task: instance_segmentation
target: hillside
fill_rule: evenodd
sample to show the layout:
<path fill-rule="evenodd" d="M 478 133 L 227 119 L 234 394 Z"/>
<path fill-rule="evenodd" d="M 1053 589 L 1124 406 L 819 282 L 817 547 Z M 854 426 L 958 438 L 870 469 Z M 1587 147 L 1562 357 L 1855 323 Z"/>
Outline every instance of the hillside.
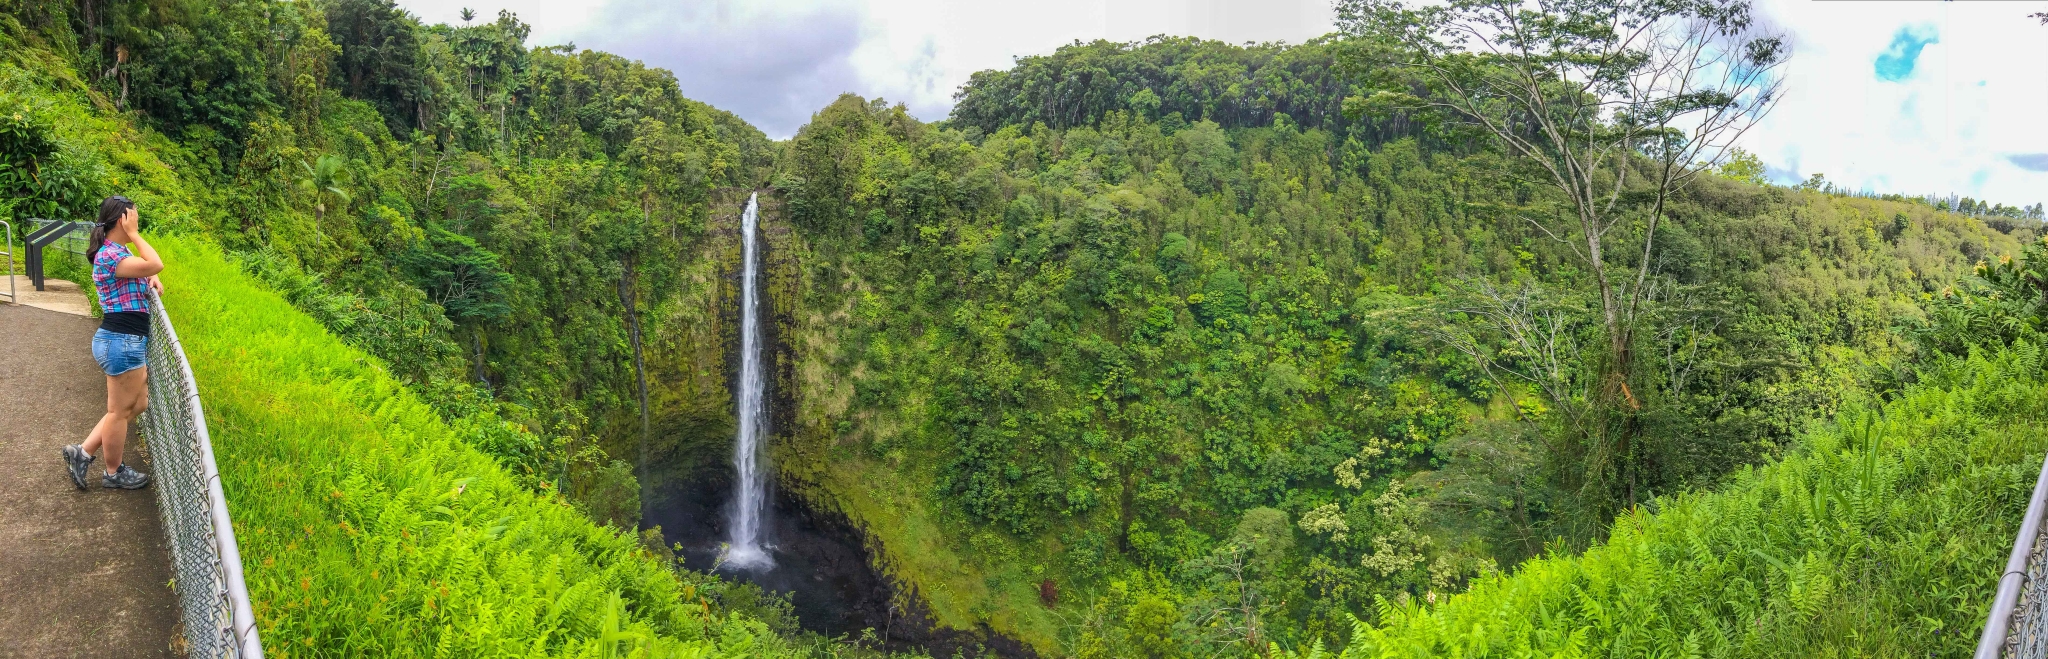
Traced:
<path fill-rule="evenodd" d="M 1833 423 L 1802 437 L 1801 449 L 1765 467 L 1740 473 L 1717 492 L 1674 496 L 1619 519 L 1608 541 L 1580 556 L 1553 556 L 1521 564 L 1513 576 L 1478 580 L 1468 591 L 1430 607 L 1388 604 L 1379 612 L 1380 626 L 1361 625 L 1341 657 L 1643 656 L 1675 650 L 1710 657 L 1945 656 L 1973 647 L 2048 442 L 2039 418 L 2047 392 L 2037 351 L 1980 356 L 1932 368 L 1896 401 L 1845 407 Z"/>
<path fill-rule="evenodd" d="M 2007 310 L 2021 291 L 1988 292 L 2044 233 L 2037 212 L 1768 183 L 1741 153 L 1667 195 L 1617 193 L 1610 270 L 1644 273 L 1628 345 L 1611 350 L 1591 265 L 1541 223 L 1573 212 L 1528 164 L 1448 117 L 1386 100 L 1440 92 L 1377 61 L 1380 34 L 1346 32 L 1299 45 L 1238 46 L 1183 38 L 1073 45 L 971 78 L 949 119 L 925 123 L 883 100 L 844 95 L 783 143 L 682 93 L 669 73 L 601 51 L 531 45 L 517 16 L 429 26 L 384 0 L 84 5 L 18 0 L 0 9 L 0 216 L 82 218 L 103 194 L 135 197 L 149 232 L 173 236 L 170 300 L 219 424 L 235 500 L 266 633 L 280 653 L 608 653 L 612 631 L 655 648 L 726 653 L 863 652 L 799 634 L 786 601 L 674 566 L 677 555 L 714 556 L 732 434 L 739 203 L 760 191 L 775 382 L 773 462 L 794 514 L 838 537 L 896 583 L 871 594 L 883 640 L 841 639 L 907 650 L 898 616 L 927 616 L 953 639 L 1073 657 L 1236 656 L 1327 647 L 1354 656 L 1621 652 L 1692 645 L 1705 655 L 1917 653 L 1955 648 L 1986 588 L 2038 439 L 2010 403 L 2039 396 L 2038 309 Z M 1648 150 L 1629 150 L 1612 167 L 1648 172 Z"/>
<path fill-rule="evenodd" d="M 351 0 L 328 3 L 180 4 L 157 11 L 106 11 L 85 17 L 63 3 L 10 4 L 0 30 L 9 45 L 0 120 L 29 141 L 9 146 L 12 171 L 39 171 L 35 180 L 7 181 L 17 217 L 84 217 L 99 197 L 119 191 L 143 204 L 145 228 L 204 235 L 243 258 L 246 267 L 346 341 L 378 357 L 449 419 L 481 413 L 505 420 L 476 442 L 533 487 L 553 481 L 594 518 L 631 528 L 641 517 L 638 473 L 654 417 L 644 404 L 665 382 L 643 387 L 647 350 L 694 341 L 691 323 L 640 322 L 642 317 L 700 318 L 707 303 L 684 284 L 710 264 L 696 258 L 711 189 L 755 181 L 771 156 L 766 138 L 737 118 L 681 96 L 671 75 L 603 52 L 525 48 L 526 26 L 509 16 L 464 27 L 426 26 L 386 1 Z M 274 30 L 279 50 L 248 36 Z"/>
<path fill-rule="evenodd" d="M 1618 520 L 1609 541 L 1578 556 L 1554 555 L 1524 563 L 1513 576 L 1486 578 L 1435 606 L 1381 602 L 1378 625 L 1359 623 L 1341 657 L 1652 655 L 1680 651 L 1693 656 L 1797 657 L 1961 655 L 1974 645 L 2001 562 L 2009 550 L 2047 443 L 2040 420 L 2045 395 L 2040 278 L 2026 276 L 2048 267 L 2048 243 L 2035 242 L 2019 258 L 1990 263 L 1928 302 L 1934 320 L 1916 330 L 1916 341 L 1924 348 L 1915 383 L 1881 398 L 1866 394 L 1800 437 L 1799 447 L 1780 461 L 1739 473 L 1718 491 L 1665 497 Z"/>
<path fill-rule="evenodd" d="M 15 217 L 57 215 L 107 189 L 136 198 L 167 261 L 165 297 L 203 391 L 261 633 L 272 656 L 621 656 L 811 656 L 819 641 L 799 635 L 784 606 L 755 588 L 680 569 L 666 549 L 644 541 L 634 529 L 605 525 L 588 499 L 562 495 L 553 479 L 536 478 L 525 451 L 538 451 L 533 433 L 499 413 L 520 411 L 433 387 L 428 378 L 402 379 L 407 363 L 364 351 L 434 336 L 391 331 L 405 322 L 386 305 L 333 292 L 337 283 L 308 276 L 274 244 L 225 258 L 211 224 L 232 216 L 214 207 L 226 194 L 187 150 L 83 85 L 59 49 L 43 48 L 8 15 L 0 23 L 0 97 L 10 158 L 26 157 L 40 175 L 22 197 L 10 198 Z M 326 236 L 270 226 L 294 240 L 319 243 Z M 55 268 L 76 274 L 59 256 Z M 437 407 L 421 393 L 444 396 Z"/>
<path fill-rule="evenodd" d="M 1337 638 L 1351 613 L 1371 618 L 1378 598 L 1431 597 L 1545 552 L 1555 538 L 1572 548 L 1605 535 L 1607 502 L 1568 489 L 1546 436 L 1558 432 L 1533 394 L 1493 388 L 1472 358 L 1444 348 L 1437 326 L 1484 291 L 1521 287 L 1541 303 L 1583 315 L 1578 272 L 1561 247 L 1512 222 L 1500 200 L 1545 201 L 1501 176 L 1497 156 L 1432 153 L 1422 142 L 1310 128 L 1279 114 L 1269 124 L 1233 129 L 1171 115 L 1156 122 L 1115 110 L 1093 125 L 1060 130 L 1012 125 L 993 132 L 920 123 L 889 107 L 848 97 L 823 111 L 791 142 L 776 179 L 804 241 L 803 306 L 794 322 L 799 430 L 778 456 L 787 479 L 871 529 L 895 574 L 916 586 L 951 625 L 985 624 L 1023 636 L 1044 651 L 1107 656 L 1213 647 L 1256 623 L 1284 646 Z M 1657 254 L 1674 288 L 1668 312 L 1686 324 L 1656 347 L 1665 373 L 1647 429 L 1647 491 L 1661 494 L 1718 486 L 1728 474 L 1783 454 L 1809 419 L 1831 413 L 1902 346 L 1894 325 L 1918 314 L 1917 297 L 1948 284 L 1981 255 L 2016 252 L 2016 238 L 1925 205 L 1819 194 L 1708 178 L 1687 193 Z M 1250 590 L 1270 603 L 1251 615 L 1228 603 Z M 1040 603 L 1049 588 L 1062 606 Z"/>
<path fill-rule="evenodd" d="M 528 492 L 495 461 L 461 440 L 476 428 L 449 425 L 366 354 L 344 345 L 288 302 L 240 273 L 212 245 L 164 238 L 159 249 L 176 268 L 165 271 L 166 299 L 203 393 L 248 574 L 249 590 L 271 656 L 398 656 L 439 652 L 460 656 L 614 656 L 622 650 L 656 656 L 802 656 L 762 622 L 743 614 L 713 613 L 707 602 L 746 597 L 722 582 L 665 566 L 627 533 L 593 524 L 555 495 Z"/>

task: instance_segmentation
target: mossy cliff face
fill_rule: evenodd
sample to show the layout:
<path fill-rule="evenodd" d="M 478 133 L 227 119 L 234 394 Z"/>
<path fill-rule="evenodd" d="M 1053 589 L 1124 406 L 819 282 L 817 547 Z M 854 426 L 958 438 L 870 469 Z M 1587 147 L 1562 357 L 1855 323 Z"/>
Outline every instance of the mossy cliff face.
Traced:
<path fill-rule="evenodd" d="M 830 367 L 839 360 L 838 329 L 845 325 L 866 284 L 856 283 L 825 291 L 817 285 L 816 268 L 837 266 L 842 279 L 852 272 L 843 265 L 821 264 L 800 233 L 791 230 L 782 196 L 772 189 L 759 191 L 763 339 L 771 385 L 771 459 L 781 496 L 776 511 L 800 537 L 778 538 L 785 551 L 800 552 L 821 544 L 829 555 L 864 548 L 854 566 L 841 558 L 805 568 L 831 570 L 840 590 L 853 583 L 865 592 L 827 595 L 834 601 L 893 628 L 890 646 L 940 651 L 981 646 L 1011 657 L 1049 650 L 1051 625 L 1020 625 L 1014 611 L 1043 611 L 1034 593 L 1020 593 L 1024 601 L 991 606 L 998 598 L 986 585 L 981 569 L 956 556 L 924 505 L 917 476 L 892 471 L 900 466 L 854 454 L 839 445 L 896 423 L 870 415 L 850 419 L 855 384 L 866 373 Z M 648 525 L 664 525 L 665 542 L 684 544 L 687 561 L 705 568 L 724 532 L 722 506 L 730 488 L 735 384 L 739 361 L 742 250 L 741 215 L 751 189 L 722 189 L 714 195 L 704 236 L 694 245 L 676 290 L 653 292 L 644 316 L 651 433 L 643 478 Z"/>
<path fill-rule="evenodd" d="M 728 479 L 731 445 L 735 428 L 733 388 L 738 368 L 740 333 L 740 285 L 743 251 L 740 218 L 751 190 L 730 188 L 714 193 L 705 234 L 694 247 L 696 253 L 684 259 L 685 268 L 679 289 L 660 293 L 659 302 L 645 311 L 647 369 L 651 431 L 646 458 L 650 508 L 664 504 L 659 495 L 681 482 Z M 760 197 L 763 238 L 764 300 L 768 319 L 780 319 L 790 315 L 778 306 L 793 296 L 782 293 L 796 265 L 782 245 L 790 234 L 773 218 L 779 216 L 781 203 L 769 193 Z M 782 359 L 780 321 L 763 326 L 769 369 L 774 378 L 771 395 L 784 391 L 788 359 Z M 772 412 L 786 418 L 788 406 L 777 401 Z M 779 431 L 787 419 L 777 418 L 774 425 Z"/>
<path fill-rule="evenodd" d="M 866 364 L 851 359 L 844 338 L 862 302 L 887 283 L 865 281 L 852 263 L 813 248 L 801 232 L 792 232 L 781 194 L 763 197 L 761 221 L 768 245 L 768 294 L 775 318 L 775 439 L 770 446 L 779 484 L 813 510 L 844 517 L 857 529 L 874 565 L 891 583 L 899 630 L 907 614 L 934 628 L 927 649 L 976 646 L 1003 656 L 1060 656 L 1057 619 L 1042 600 L 1038 584 L 1045 578 L 1026 561 L 1011 560 L 996 564 L 962 549 L 973 529 L 952 528 L 931 503 L 939 481 L 933 466 L 910 460 L 900 451 L 877 455 L 871 448 L 928 417 L 927 400 L 915 396 L 894 410 L 858 404 L 857 389 L 877 376 Z M 994 556 L 1017 558 L 998 549 Z"/>

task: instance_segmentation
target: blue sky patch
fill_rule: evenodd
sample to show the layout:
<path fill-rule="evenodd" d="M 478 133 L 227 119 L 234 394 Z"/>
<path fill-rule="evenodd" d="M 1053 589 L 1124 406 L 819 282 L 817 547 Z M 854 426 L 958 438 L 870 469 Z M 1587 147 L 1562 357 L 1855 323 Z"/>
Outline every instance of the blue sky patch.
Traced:
<path fill-rule="evenodd" d="M 2014 165 L 2025 170 L 2040 172 L 2048 172 L 2048 153 L 2030 153 L 2028 154 L 2017 154 L 2007 156 L 2007 160 Z"/>
<path fill-rule="evenodd" d="M 1896 32 L 1887 48 L 1875 59 L 1875 74 L 1878 79 L 1893 82 L 1902 81 L 1911 76 L 1916 66 L 1918 58 L 1926 46 L 1939 41 L 1939 30 L 1932 24 L 1905 25 Z"/>

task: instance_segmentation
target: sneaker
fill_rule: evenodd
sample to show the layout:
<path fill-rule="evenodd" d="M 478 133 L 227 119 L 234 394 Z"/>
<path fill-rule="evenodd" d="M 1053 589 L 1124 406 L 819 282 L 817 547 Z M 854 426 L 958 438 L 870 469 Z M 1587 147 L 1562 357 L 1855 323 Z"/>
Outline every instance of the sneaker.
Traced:
<path fill-rule="evenodd" d="M 95 461 L 95 457 L 84 452 L 81 445 L 68 445 L 63 447 L 62 454 L 68 468 L 69 474 L 77 488 L 81 490 L 87 489 L 87 482 L 86 478 L 90 465 Z"/>
<path fill-rule="evenodd" d="M 150 478 L 145 474 L 134 470 L 124 464 L 117 468 L 116 472 L 110 475 L 102 474 L 102 487 L 109 488 L 134 490 L 146 487 Z"/>

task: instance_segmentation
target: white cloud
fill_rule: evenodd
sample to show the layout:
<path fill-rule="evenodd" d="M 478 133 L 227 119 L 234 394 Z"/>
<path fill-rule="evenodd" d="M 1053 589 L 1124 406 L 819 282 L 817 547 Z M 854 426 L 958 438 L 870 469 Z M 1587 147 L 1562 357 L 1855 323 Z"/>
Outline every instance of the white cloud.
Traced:
<path fill-rule="evenodd" d="M 1156 34 L 1190 35 L 1235 42 L 1283 40 L 1297 43 L 1331 31 L 1334 13 L 1324 0 L 1049 0 L 1027 4 L 958 0 L 685 0 L 600 0 L 582 3 L 539 0 L 402 0 L 399 4 L 427 21 L 459 24 L 462 7 L 475 8 L 479 21 L 492 19 L 500 9 L 509 9 L 533 25 L 532 44 L 549 45 L 573 41 L 577 46 L 617 52 L 675 72 L 685 94 L 737 113 L 777 139 L 788 137 L 815 111 L 844 91 L 903 103 L 920 119 L 939 120 L 951 110 L 953 92 L 977 70 L 1009 67 L 1014 57 L 1047 53 L 1076 40 L 1136 40 Z"/>
<path fill-rule="evenodd" d="M 945 0 L 868 0 L 866 7 L 874 35 L 855 62 L 875 94 L 904 102 L 920 119 L 940 119 L 951 109 L 953 92 L 976 71 L 1010 67 L 1015 57 L 1050 53 L 1062 45 L 1096 40 L 1133 41 L 1160 34 L 1193 36 L 1228 41 L 1284 41 L 1299 43 L 1334 30 L 1334 14 L 1326 0 L 1047 0 L 1026 4 Z"/>
<path fill-rule="evenodd" d="M 1775 113 L 1745 139 L 1746 146 L 1760 155 L 1784 181 L 1820 172 L 1837 184 L 1883 192 L 1958 194 L 2018 205 L 2048 200 L 2042 186 L 2048 175 L 2020 166 L 2048 159 L 2026 159 L 2025 154 L 2048 153 L 2048 127 L 2037 117 L 2048 100 L 2048 29 L 2026 14 L 2048 10 L 2048 3 L 1949 3 L 1810 2 L 1806 0 L 1765 0 L 1764 11 L 1792 32 L 1796 48 L 1787 69 L 1789 92 Z M 1879 76 L 1878 62 L 1902 31 L 1935 39 L 1920 51 L 1910 74 L 1894 82 Z"/>
<path fill-rule="evenodd" d="M 960 0 L 600 0 L 584 3 L 537 0 L 404 0 L 401 4 L 431 22 L 457 22 L 460 7 L 475 7 L 482 21 L 506 7 L 534 25 L 534 44 L 575 43 L 635 57 L 677 73 L 686 94 L 740 114 L 775 138 L 789 137 L 815 111 L 843 91 L 904 103 L 920 119 L 939 120 L 950 110 L 952 93 L 977 70 L 1008 67 L 1015 57 L 1045 53 L 1077 40 L 1136 40 L 1156 34 L 1191 35 L 1234 42 L 1280 40 L 1298 43 L 1332 30 L 1333 12 L 1324 0 L 1048 0 L 1026 4 Z M 2048 103 L 2048 29 L 2025 15 L 2048 10 L 2048 0 L 2013 3 L 1910 3 L 1761 0 L 1763 12 L 1792 33 L 1796 49 L 1787 69 L 1789 92 L 1775 113 L 1743 140 L 1785 183 L 1819 171 L 1838 184 L 1887 192 L 1960 194 L 2020 205 L 2047 200 L 2048 122 L 2038 118 Z M 1903 29 L 1934 40 L 1919 50 L 1911 73 L 1895 82 L 1879 79 L 1876 63 Z"/>

